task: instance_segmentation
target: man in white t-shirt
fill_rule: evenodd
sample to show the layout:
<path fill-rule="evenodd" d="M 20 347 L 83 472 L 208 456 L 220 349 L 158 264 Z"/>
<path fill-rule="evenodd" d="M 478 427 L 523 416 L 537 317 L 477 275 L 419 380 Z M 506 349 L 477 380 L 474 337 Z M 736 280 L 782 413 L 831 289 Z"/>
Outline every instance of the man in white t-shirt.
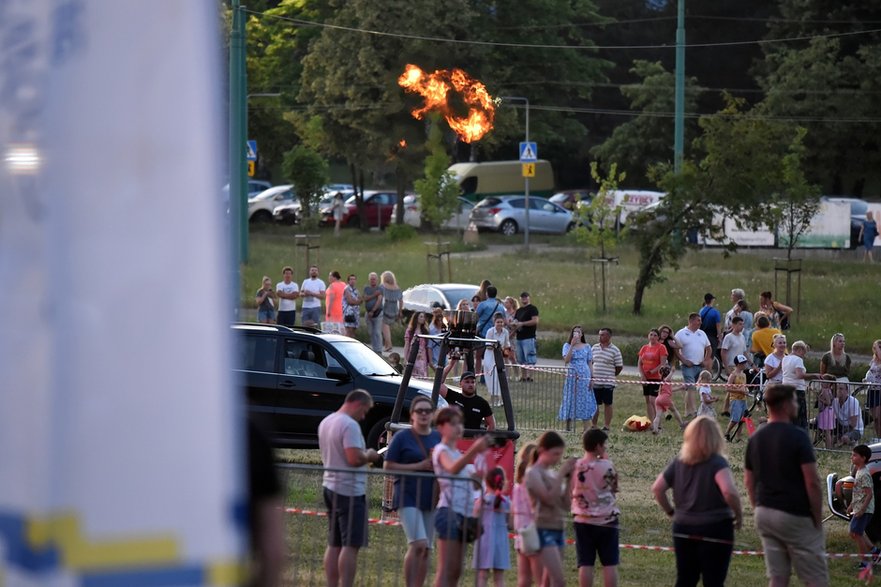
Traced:
<path fill-rule="evenodd" d="M 722 364 L 727 374 L 731 374 L 734 370 L 734 358 L 740 355 L 747 356 L 747 349 L 746 340 L 743 334 L 743 318 L 735 315 L 731 320 L 731 331 L 724 338 L 721 345 L 721 356 Z"/>
<path fill-rule="evenodd" d="M 324 558 L 325 573 L 328 585 L 352 586 L 354 582 L 359 549 L 367 544 L 366 473 L 325 470 L 323 480 L 324 499 L 328 514 L 328 543 Z M 374 449 L 367 449 L 359 422 L 363 420 L 373 405 L 372 396 L 364 389 L 350 391 L 340 409 L 322 420 L 318 429 L 319 448 L 324 469 L 354 468 L 366 470 L 368 463 L 377 463 L 381 457 Z"/>
<path fill-rule="evenodd" d="M 325 296 L 326 285 L 324 281 L 318 278 L 319 270 L 317 265 L 312 265 L 309 270 L 310 277 L 304 280 L 300 288 L 300 296 L 303 300 L 301 304 L 301 319 L 303 326 L 312 326 L 320 329 L 321 315 L 321 301 Z"/>
<path fill-rule="evenodd" d="M 706 333 L 701 330 L 701 317 L 699 313 L 691 313 L 688 318 L 688 324 L 677 332 L 674 337 L 679 347 L 676 351 L 682 366 L 683 379 L 687 383 L 695 383 L 702 369 L 710 369 L 712 364 L 712 348 Z M 696 414 L 696 403 L 697 395 L 695 387 L 690 385 L 686 387 L 686 418 Z"/>
<path fill-rule="evenodd" d="M 836 395 L 832 406 L 838 425 L 839 435 L 835 445 L 845 444 L 850 445 L 857 444 L 861 438 L 864 430 L 864 425 L 859 402 L 856 397 L 851 395 L 849 381 L 846 377 L 836 379 Z"/>
<path fill-rule="evenodd" d="M 296 300 L 298 296 L 299 289 L 296 283 L 292 281 L 293 269 L 289 266 L 283 267 L 283 281 L 276 284 L 276 292 L 280 301 L 279 304 L 277 318 L 277 323 L 281 325 L 292 327 L 296 324 Z"/>
<path fill-rule="evenodd" d="M 805 393 L 807 380 L 819 378 L 819 373 L 807 373 L 804 363 L 804 358 L 808 349 L 807 344 L 802 341 L 796 341 L 791 346 L 791 354 L 786 356 L 782 362 L 782 384 L 795 386 L 798 405 L 798 412 L 795 424 L 807 430 L 807 409 Z"/>

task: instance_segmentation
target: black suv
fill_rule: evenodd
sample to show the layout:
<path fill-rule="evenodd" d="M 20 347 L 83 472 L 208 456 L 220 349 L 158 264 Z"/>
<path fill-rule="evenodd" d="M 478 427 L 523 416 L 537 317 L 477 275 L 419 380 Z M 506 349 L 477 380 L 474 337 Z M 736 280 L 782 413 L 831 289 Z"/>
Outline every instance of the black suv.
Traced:
<path fill-rule="evenodd" d="M 231 325 L 236 337 L 238 357 L 235 373 L 246 388 L 249 407 L 270 434 L 274 445 L 282 447 L 318 447 L 317 431 L 320 421 L 341 406 L 347 393 L 356 388 L 364 389 L 371 393 L 375 404 L 361 424 L 368 447 L 377 448 L 391 414 L 402 378 L 385 360 L 359 341 L 342 335 L 324 334 L 314 329 L 262 324 L 238 323 Z M 402 421 L 407 421 L 410 401 L 417 393 L 431 396 L 431 382 L 411 379 L 405 399 Z M 446 402 L 439 398 L 442 407 Z"/>

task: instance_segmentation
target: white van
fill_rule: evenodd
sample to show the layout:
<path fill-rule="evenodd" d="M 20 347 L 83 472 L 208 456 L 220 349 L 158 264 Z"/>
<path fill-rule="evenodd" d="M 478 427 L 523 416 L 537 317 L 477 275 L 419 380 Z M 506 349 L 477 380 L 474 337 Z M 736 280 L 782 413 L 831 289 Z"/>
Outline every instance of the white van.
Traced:
<path fill-rule="evenodd" d="M 459 163 L 451 165 L 448 169 L 455 177 L 462 190 L 462 196 L 472 201 L 477 201 L 489 196 L 524 194 L 524 179 L 522 175 L 522 164 L 518 161 L 496 161 L 494 162 L 466 163 Z M 537 160 L 535 164 L 535 176 L 529 179 L 530 195 L 549 197 L 554 193 L 554 178 L 552 166 L 548 160 Z"/>
<path fill-rule="evenodd" d="M 662 192 L 643 190 L 612 190 L 607 195 L 607 202 L 612 208 L 620 206 L 619 223 L 626 224 L 628 215 L 639 211 L 652 204 L 659 202 L 666 195 Z"/>

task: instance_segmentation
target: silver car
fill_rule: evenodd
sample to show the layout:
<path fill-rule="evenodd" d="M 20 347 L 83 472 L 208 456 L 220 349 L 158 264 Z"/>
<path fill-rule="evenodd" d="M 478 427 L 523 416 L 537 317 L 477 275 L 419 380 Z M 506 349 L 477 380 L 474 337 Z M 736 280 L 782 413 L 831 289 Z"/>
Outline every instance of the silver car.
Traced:
<path fill-rule="evenodd" d="M 488 229 L 498 231 L 507 236 L 512 236 L 526 227 L 526 198 L 522 195 L 490 196 L 480 201 L 471 212 L 470 219 L 478 229 Z M 557 233 L 561 234 L 573 229 L 576 225 L 572 212 L 544 198 L 529 196 L 529 232 Z"/>

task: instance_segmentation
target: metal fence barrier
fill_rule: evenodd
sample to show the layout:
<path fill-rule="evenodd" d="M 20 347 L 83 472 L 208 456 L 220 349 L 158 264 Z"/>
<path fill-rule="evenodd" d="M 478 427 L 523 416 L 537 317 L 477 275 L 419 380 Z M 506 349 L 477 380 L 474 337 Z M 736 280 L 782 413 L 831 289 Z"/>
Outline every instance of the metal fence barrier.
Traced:
<path fill-rule="evenodd" d="M 839 383 L 834 380 L 810 380 L 806 388 L 805 397 L 808 429 L 815 446 L 818 450 L 841 450 L 850 453 L 850 447 L 856 444 L 881 442 L 881 386 L 858 382 Z M 856 426 L 852 426 L 850 419 L 856 415 Z M 825 405 L 831 396 L 831 404 Z M 847 398 L 856 400 L 855 404 Z M 845 401 L 840 401 L 841 396 Z"/>

